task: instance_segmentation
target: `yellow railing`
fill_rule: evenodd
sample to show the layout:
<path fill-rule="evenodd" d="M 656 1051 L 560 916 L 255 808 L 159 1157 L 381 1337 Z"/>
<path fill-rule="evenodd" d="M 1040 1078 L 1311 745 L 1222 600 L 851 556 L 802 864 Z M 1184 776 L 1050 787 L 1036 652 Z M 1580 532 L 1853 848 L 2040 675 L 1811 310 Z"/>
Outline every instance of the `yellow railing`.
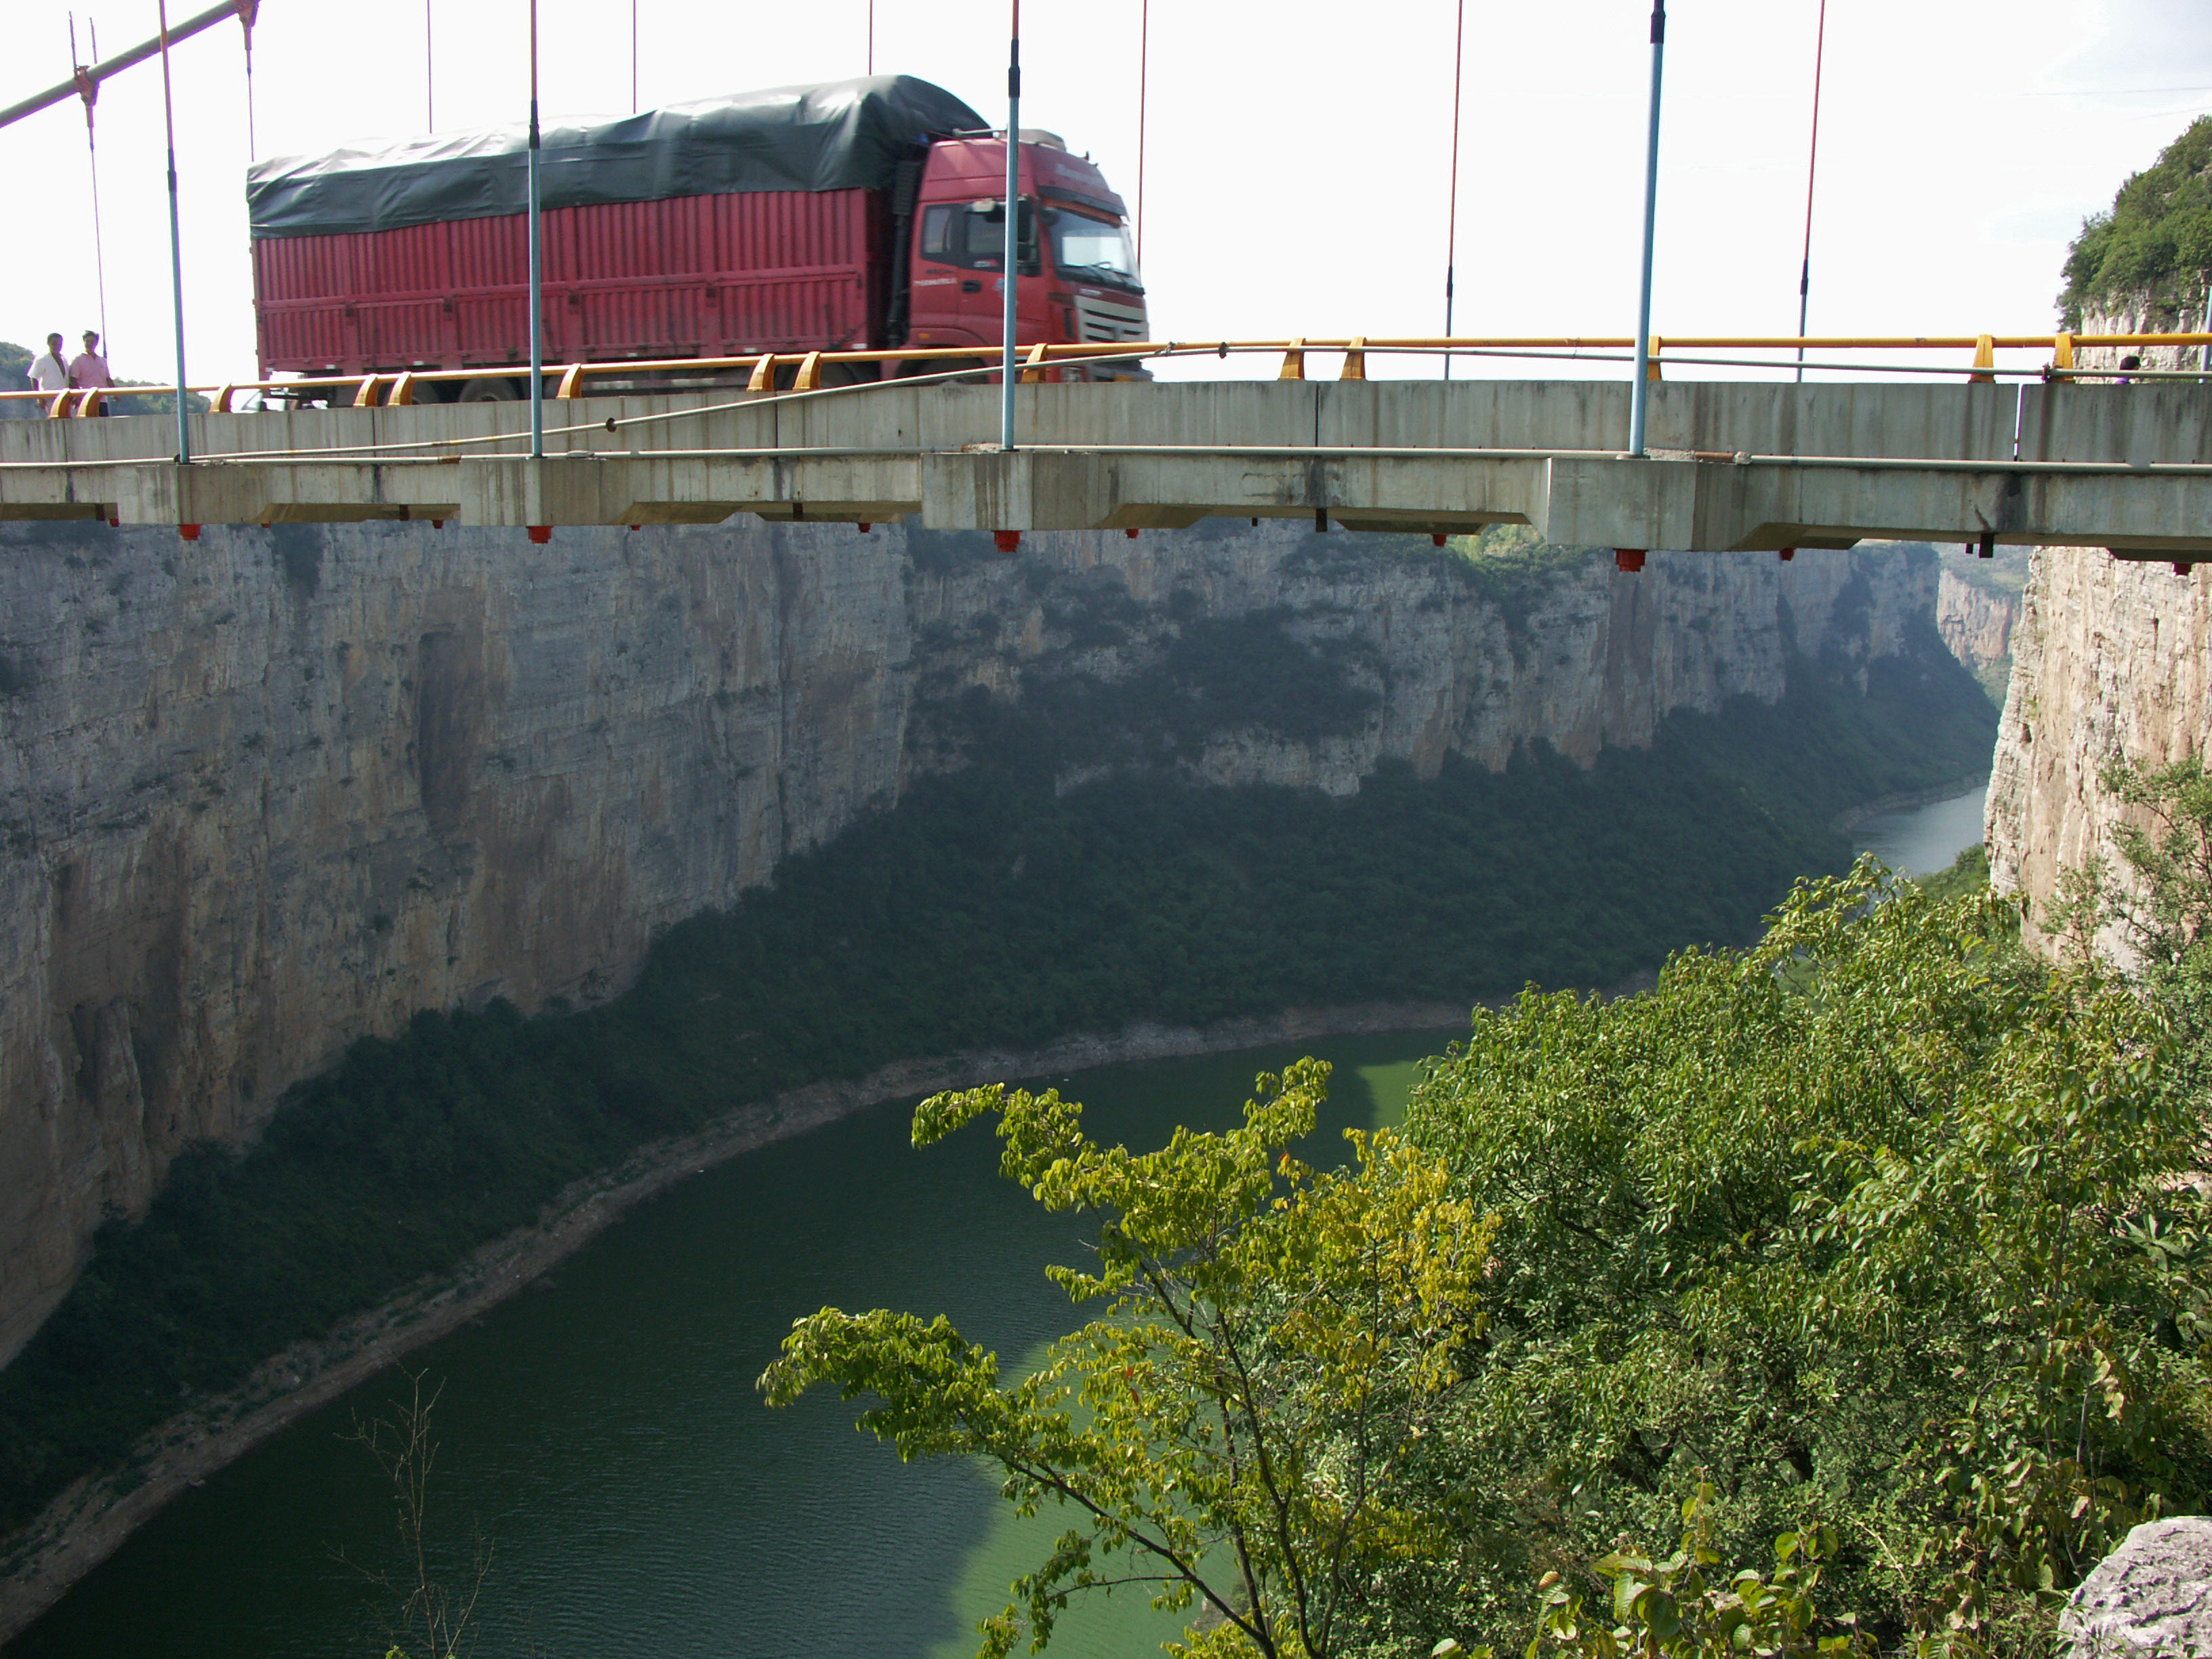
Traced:
<path fill-rule="evenodd" d="M 1657 380 L 1662 365 L 1835 370 L 1863 365 L 1691 355 L 1718 351 L 1865 352 L 1972 350 L 1967 365 L 1891 367 L 1887 372 L 1959 375 L 1986 382 L 1999 374 L 2041 378 L 2112 377 L 2116 368 L 2078 369 L 2076 356 L 2081 350 L 2212 347 L 2212 333 L 2057 334 L 1913 336 L 1653 336 L 1649 374 Z M 1018 373 L 1022 381 L 1041 380 L 1057 369 L 1097 363 L 1211 356 L 1280 356 L 1278 380 L 1304 380 L 1309 354 L 1342 356 L 1340 380 L 1365 380 L 1370 356 L 1522 357 L 1553 362 L 1619 361 L 1636 345 L 1632 337 L 1361 337 L 1033 344 L 1024 351 Z M 898 363 L 905 380 L 922 364 L 921 377 L 942 380 L 995 372 L 999 355 L 986 347 L 942 347 L 872 350 L 787 352 L 550 365 L 544 371 L 557 401 L 591 396 L 587 381 L 641 376 L 745 376 L 748 392 L 814 392 L 830 384 L 860 387 L 897 383 L 842 374 L 844 368 Z M 188 388 L 208 398 L 214 412 L 234 412 L 237 398 L 250 392 L 289 398 L 312 394 L 359 408 L 412 405 L 426 386 L 527 376 L 527 366 L 506 366 L 235 381 Z M 169 395 L 169 386 L 134 386 L 58 392 L 0 392 L 0 400 L 39 400 L 49 418 L 96 416 L 107 398 Z M 2048 349 L 2051 361 L 2033 368 L 2006 368 L 1996 364 L 1996 351 Z"/>

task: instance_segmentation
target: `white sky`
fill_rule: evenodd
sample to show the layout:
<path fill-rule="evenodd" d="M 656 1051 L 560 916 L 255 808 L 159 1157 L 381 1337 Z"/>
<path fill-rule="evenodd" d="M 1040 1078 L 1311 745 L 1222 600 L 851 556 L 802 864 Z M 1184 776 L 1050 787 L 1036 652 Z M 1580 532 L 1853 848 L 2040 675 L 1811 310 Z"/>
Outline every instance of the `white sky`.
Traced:
<path fill-rule="evenodd" d="M 2212 100 L 2212 6 L 2204 0 L 1832 0 L 1829 12 L 1810 323 L 1814 332 L 1923 334 L 2048 331 L 2066 240 Z M 1160 0 L 1152 6 L 1144 246 L 1156 337 L 1426 334 L 1441 329 L 1454 1 Z M 1650 0 L 1468 0 L 1455 322 L 1458 332 L 1621 334 L 1634 327 Z M 1817 0 L 1675 0 L 1669 10 L 1654 325 L 1662 334 L 1794 331 Z M 255 41 L 254 112 L 263 156 L 424 130 L 424 0 L 264 0 Z M 226 22 L 174 51 L 189 368 L 194 384 L 252 376 L 254 358 L 243 185 L 248 139 L 239 28 Z M 642 106 L 863 72 L 869 0 L 770 5 L 711 0 L 638 0 Z M 74 100 L 0 131 L 7 257 L 0 261 L 0 337 L 32 345 L 48 330 L 98 326 L 83 121 Z M 165 380 L 173 370 L 159 66 L 149 62 L 106 84 L 98 110 L 110 345 L 118 375 Z M 1030 0 L 1024 12 L 1024 124 L 1055 129 L 1135 200 L 1139 0 Z M 525 0 L 434 0 L 438 131 L 521 119 L 527 100 Z M 1002 120 L 1006 17 L 1000 6 L 875 0 L 875 66 L 933 79 Z M 542 100 L 547 118 L 630 106 L 629 0 L 541 0 Z M 52 0 L 0 0 L 0 104 L 66 78 L 68 7 Z M 76 15 L 110 56 L 154 33 L 155 0 L 91 0 Z M 1197 373 L 1273 372 L 1236 359 Z M 195 13 L 205 0 L 172 0 L 173 18 Z"/>

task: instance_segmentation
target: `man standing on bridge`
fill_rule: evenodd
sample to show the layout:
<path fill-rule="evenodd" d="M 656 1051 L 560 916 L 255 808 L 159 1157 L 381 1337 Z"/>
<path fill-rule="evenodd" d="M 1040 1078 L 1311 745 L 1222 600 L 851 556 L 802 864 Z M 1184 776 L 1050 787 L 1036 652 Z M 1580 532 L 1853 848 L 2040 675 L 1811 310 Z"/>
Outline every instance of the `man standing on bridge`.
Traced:
<path fill-rule="evenodd" d="M 82 334 L 83 350 L 70 365 L 70 384 L 80 390 L 112 387 L 113 384 L 107 362 L 99 350 L 100 337 L 97 331 L 88 330 Z M 103 401 L 98 411 L 103 415 L 109 413 Z"/>
<path fill-rule="evenodd" d="M 42 393 L 54 393 L 68 389 L 70 384 L 70 374 L 60 356 L 64 337 L 58 331 L 49 333 L 46 337 L 46 351 L 33 359 L 27 371 L 34 389 Z"/>

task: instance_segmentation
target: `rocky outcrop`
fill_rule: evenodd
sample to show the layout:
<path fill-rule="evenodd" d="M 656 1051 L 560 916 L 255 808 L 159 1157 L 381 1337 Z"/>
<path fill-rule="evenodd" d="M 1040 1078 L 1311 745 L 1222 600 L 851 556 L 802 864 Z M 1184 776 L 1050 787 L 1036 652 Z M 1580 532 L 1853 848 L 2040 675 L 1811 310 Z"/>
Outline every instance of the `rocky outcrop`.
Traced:
<path fill-rule="evenodd" d="M 2112 833 L 2126 812 L 2101 787 L 2099 772 L 2114 757 L 2151 766 L 2212 752 L 2212 567 L 2199 565 L 2179 575 L 2167 564 L 2121 561 L 2091 548 L 2037 550 L 2013 637 L 2014 667 L 1993 764 L 1985 823 L 1997 890 L 2020 893 L 2028 902 L 2032 939 L 2065 869 L 2100 857 L 2121 873 Z M 2108 935 L 2106 948 L 2122 951 L 2125 941 Z"/>
<path fill-rule="evenodd" d="M 1936 623 L 1944 642 L 1956 659 L 1974 673 L 1995 704 L 2001 707 L 2008 693 L 2011 667 L 2011 634 L 2017 620 L 2027 571 L 2029 550 L 2007 548 L 1988 559 L 1978 558 L 1967 548 L 1947 549 L 1941 555 L 1942 568 L 1937 598 Z"/>
<path fill-rule="evenodd" d="M 1273 781 L 1347 793 L 1386 758 L 1434 774 L 1453 751 L 1498 766 L 1530 738 L 1587 759 L 1604 745 L 1647 744 L 1668 713 L 1783 694 L 1793 648 L 1850 665 L 1896 653 L 1937 603 L 1933 557 L 1903 551 L 1805 556 L 1794 563 L 1656 554 L 1640 577 L 1619 575 L 1607 558 L 1535 549 L 1475 563 L 1419 545 L 1273 527 L 1253 532 L 1031 537 L 1018 558 L 992 557 L 987 540 L 744 520 L 708 530 L 563 532 L 544 549 L 514 535 L 400 526 L 210 529 L 192 545 L 167 532 L 54 525 L 0 528 L 0 1358 L 13 1352 L 67 1286 L 103 1216 L 137 1214 L 186 1143 L 249 1139 L 288 1086 L 363 1036 L 393 1032 L 416 1011 L 507 998 L 526 1009 L 603 1000 L 626 983 L 657 931 L 769 879 L 785 854 L 823 841 L 929 768 L 962 763 L 954 711 L 971 687 L 1024 697 L 1045 679 L 1111 686 L 1172 671 L 1181 645 L 1209 626 L 1282 642 L 1329 670 L 1318 712 L 1259 708 L 1233 676 L 1190 691 L 1205 719 L 1166 737 L 1147 760 L 1220 783 Z"/>
<path fill-rule="evenodd" d="M 2132 1528 L 2120 1547 L 2097 1565 L 2074 1591 L 2060 1620 L 2063 1659 L 2189 1659 L 2212 1653 L 2212 1518 L 2184 1516 L 2145 1522 Z"/>
<path fill-rule="evenodd" d="M 2081 334 L 2187 332 L 2197 331 L 2203 319 L 2170 305 L 2158 304 L 2139 295 L 2103 304 L 2094 303 L 2084 307 Z M 2142 358 L 2142 367 L 2152 369 L 2197 369 L 2205 366 L 2204 350 L 2202 347 L 2155 346 L 2122 350 L 2108 348 L 2078 348 L 2075 361 L 2081 368 L 2118 368 L 2124 356 L 2133 355 Z"/>
<path fill-rule="evenodd" d="M 1946 568 L 1941 574 L 1936 617 L 1939 631 L 1951 653 L 1971 669 L 1978 671 L 2010 661 L 2010 636 L 2019 608 L 2016 597 L 1970 582 Z"/>

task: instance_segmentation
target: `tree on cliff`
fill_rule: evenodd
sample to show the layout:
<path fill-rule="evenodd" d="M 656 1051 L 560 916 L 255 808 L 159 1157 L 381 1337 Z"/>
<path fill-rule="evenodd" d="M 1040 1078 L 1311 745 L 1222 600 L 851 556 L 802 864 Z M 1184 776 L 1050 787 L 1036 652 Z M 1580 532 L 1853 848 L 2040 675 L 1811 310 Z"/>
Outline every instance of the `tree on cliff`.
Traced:
<path fill-rule="evenodd" d="M 2063 327 L 2079 329 L 2086 307 L 2137 296 L 2169 313 L 2202 305 L 2208 282 L 2212 282 L 2212 116 L 2203 116 L 2163 150 L 2152 167 L 2131 176 L 2117 193 L 2111 210 L 2088 216 L 2069 248 L 2063 269 L 2064 284 L 2057 301 Z"/>
<path fill-rule="evenodd" d="M 2190 1291 L 2202 1221 L 2177 1185 L 2197 1159 L 2196 1105 L 2173 1085 L 2171 1030 L 2156 1009 L 2094 975 L 2050 971 L 2018 953 L 2005 905 L 1985 896 L 1941 903 L 1866 862 L 1850 878 L 1802 884 L 1753 949 L 1676 955 L 1650 994 L 1610 1002 L 1532 992 L 1474 1025 L 1414 1091 L 1404 1139 L 1378 1135 L 1346 1176 L 1268 1170 L 1275 1149 L 1309 1122 L 1318 1073 L 1297 1067 L 1238 1138 L 1188 1137 L 1145 1158 L 1085 1140 L 1072 1106 L 993 1093 L 933 1101 L 916 1119 L 922 1142 L 985 1109 L 1003 1111 L 1006 1171 L 1049 1203 L 1105 1211 L 1095 1273 L 1059 1272 L 1077 1297 L 1114 1304 L 1038 1376 L 1002 1388 L 994 1364 L 939 1321 L 830 1310 L 800 1322 L 765 1384 L 778 1401 L 825 1379 L 879 1401 L 862 1420 L 909 1455 L 976 1452 L 1000 1462 L 1017 1504 L 1071 1503 L 1085 1519 L 988 1630 L 987 1654 L 1007 1652 L 1023 1611 L 1041 1641 L 1065 1592 L 1103 1578 L 1105 1553 L 1151 1554 L 1150 1582 L 1237 1614 L 1192 1642 L 1209 1653 L 1414 1653 L 1480 1640 L 1566 1655 L 1721 1652 L 1741 1638 L 1779 1653 L 1911 1643 L 1960 1656 L 2013 1650 L 2048 1630 L 2062 1594 L 2135 1520 L 2212 1496 L 2212 1334 Z"/>
<path fill-rule="evenodd" d="M 925 1146 L 985 1112 L 999 1115 L 1003 1170 L 1048 1207 L 1103 1212 L 1096 1268 L 1050 1270 L 1074 1303 L 1100 1308 L 1091 1322 L 1055 1345 L 1043 1370 L 1002 1388 L 995 1356 L 967 1342 L 942 1318 L 827 1310 L 799 1322 L 761 1383 L 771 1403 L 786 1404 L 818 1381 L 878 1400 L 861 1421 L 906 1456 L 980 1456 L 1005 1472 L 1005 1493 L 1026 1516 L 1049 1501 L 1074 1519 L 1048 1561 L 1014 1585 L 1015 1601 L 983 1625 L 983 1655 L 1000 1659 L 1026 1632 L 1042 1647 L 1072 1595 L 1092 1589 L 1135 1585 L 1172 1608 L 1205 1603 L 1187 1652 L 1326 1656 L 1346 1650 L 1358 1601 L 1384 1563 L 1449 1548 L 1450 1501 L 1395 1480 L 1393 1469 L 1444 1422 L 1483 1334 L 1482 1291 L 1492 1230 L 1445 1190 L 1444 1166 L 1389 1135 L 1353 1136 L 1355 1167 L 1320 1175 L 1282 1150 L 1311 1131 L 1328 1066 L 1304 1060 L 1279 1078 L 1261 1075 L 1243 1128 L 1221 1135 L 1179 1131 L 1167 1148 L 1144 1155 L 1099 1146 L 1082 1132 L 1079 1105 L 1000 1086 L 934 1097 L 916 1111 L 915 1142 Z"/>

